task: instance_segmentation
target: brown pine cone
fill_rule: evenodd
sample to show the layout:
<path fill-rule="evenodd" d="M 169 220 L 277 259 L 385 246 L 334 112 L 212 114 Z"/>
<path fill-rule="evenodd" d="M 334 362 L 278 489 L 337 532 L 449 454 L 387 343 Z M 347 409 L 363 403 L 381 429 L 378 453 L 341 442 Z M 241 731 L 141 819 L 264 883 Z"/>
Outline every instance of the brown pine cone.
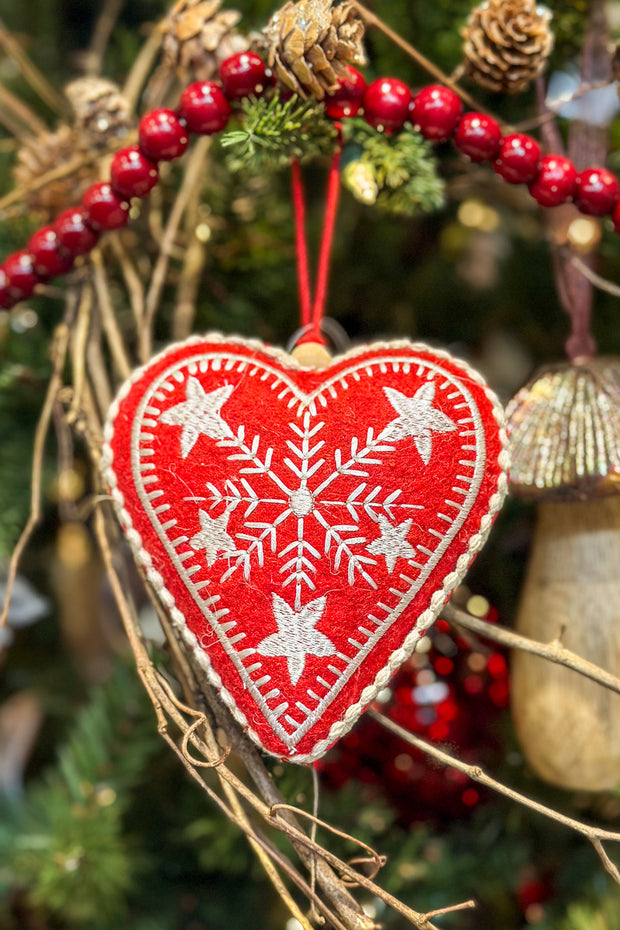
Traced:
<path fill-rule="evenodd" d="M 179 0 L 161 26 L 164 36 L 162 46 L 164 64 L 178 71 L 182 79 L 209 80 L 215 76 L 221 62 L 230 56 L 249 47 L 249 40 L 234 29 L 242 16 L 237 10 L 220 10 L 222 0 Z"/>
<path fill-rule="evenodd" d="M 297 3 L 290 1 L 270 19 L 263 32 L 267 49 L 268 65 L 273 69 L 278 80 L 289 89 L 303 97 L 313 96 L 320 100 L 329 92 L 337 89 L 339 78 L 345 74 L 345 62 L 364 64 L 366 60 L 362 42 L 365 29 L 352 4 L 346 0 L 336 6 L 332 0 L 301 0 Z"/>
<path fill-rule="evenodd" d="M 38 181 L 42 176 L 71 163 L 82 155 L 86 158 L 90 153 L 83 147 L 83 136 L 67 125 L 62 125 L 57 131 L 43 133 L 33 137 L 22 145 L 17 153 L 13 173 L 17 185 L 28 190 L 24 199 L 30 210 L 37 212 L 45 219 L 51 219 L 61 211 L 79 202 L 86 189 L 98 179 L 99 175 L 95 159 L 90 160 L 76 168 L 69 173 L 38 188 L 32 188 L 33 183 Z"/>
<path fill-rule="evenodd" d="M 98 77 L 83 77 L 73 81 L 65 87 L 65 93 L 74 112 L 74 129 L 83 136 L 83 145 L 91 145 L 99 150 L 117 147 L 118 143 L 128 134 L 131 123 L 129 104 L 122 94 L 118 86 L 111 81 Z"/>
<path fill-rule="evenodd" d="M 510 93 L 523 91 L 542 70 L 553 47 L 554 37 L 549 25 L 552 14 L 547 8 L 536 4 L 535 0 L 488 0 L 472 10 L 463 34 L 466 71 L 478 84 L 493 91 Z"/>

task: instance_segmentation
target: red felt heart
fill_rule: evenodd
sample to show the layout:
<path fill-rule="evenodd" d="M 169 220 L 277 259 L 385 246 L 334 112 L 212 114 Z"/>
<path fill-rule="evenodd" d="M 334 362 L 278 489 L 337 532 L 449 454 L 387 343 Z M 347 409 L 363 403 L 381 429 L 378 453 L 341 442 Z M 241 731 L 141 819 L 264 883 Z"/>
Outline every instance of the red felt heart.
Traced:
<path fill-rule="evenodd" d="M 321 371 L 300 368 L 289 355 L 254 342 L 210 336 L 173 346 L 135 373 L 114 403 L 106 429 L 105 476 L 131 546 L 184 641 L 241 724 L 267 752 L 305 762 L 319 757 L 347 730 L 388 681 L 436 617 L 485 540 L 506 491 L 506 458 L 501 408 L 478 374 L 444 353 L 408 343 L 381 344 L 355 350 Z"/>

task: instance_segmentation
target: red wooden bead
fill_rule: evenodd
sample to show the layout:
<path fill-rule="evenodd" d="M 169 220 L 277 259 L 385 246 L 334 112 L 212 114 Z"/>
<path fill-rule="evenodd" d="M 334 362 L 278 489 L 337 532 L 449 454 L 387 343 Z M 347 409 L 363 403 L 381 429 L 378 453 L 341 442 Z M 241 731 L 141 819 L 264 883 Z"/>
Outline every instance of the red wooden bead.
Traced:
<path fill-rule="evenodd" d="M 360 109 L 367 85 L 364 77 L 359 71 L 350 65 L 345 65 L 346 73 L 339 81 L 339 88 L 333 93 L 327 95 L 325 99 L 325 108 L 327 116 L 332 119 L 339 119 L 355 116 Z"/>
<path fill-rule="evenodd" d="M 114 191 L 109 182 L 100 182 L 90 187 L 83 196 L 82 203 L 86 211 L 88 223 L 94 230 L 111 230 L 120 228 L 125 226 L 129 219 L 129 202 Z"/>
<path fill-rule="evenodd" d="M 540 172 L 537 178 L 529 186 L 530 193 L 541 206 L 548 207 L 557 206 L 573 198 L 576 189 L 577 173 L 576 169 L 572 162 L 564 156 L 551 154 L 543 157 L 540 163 Z"/>
<path fill-rule="evenodd" d="M 73 256 L 85 254 L 93 248 L 98 240 L 99 234 L 88 225 L 86 210 L 80 207 L 68 209 L 59 215 L 52 226 L 58 238 L 59 247 Z"/>
<path fill-rule="evenodd" d="M 612 216 L 615 231 L 620 234 L 620 199 L 616 204 Z"/>
<path fill-rule="evenodd" d="M 33 259 L 28 250 L 24 249 L 10 255 L 4 261 L 2 267 L 7 279 L 6 287 L 9 295 L 17 302 L 30 296 L 41 279 L 34 269 Z"/>
<path fill-rule="evenodd" d="M 407 118 L 412 97 L 409 87 L 399 79 L 386 77 L 377 79 L 366 88 L 363 98 L 364 115 L 367 122 L 373 127 L 389 132 L 400 129 L 404 124 Z"/>
<path fill-rule="evenodd" d="M 468 112 L 460 120 L 454 136 L 454 143 L 459 150 L 475 162 L 481 162 L 494 159 L 498 153 L 502 137 L 501 129 L 498 123 L 492 118 L 484 114 L 475 112 Z"/>
<path fill-rule="evenodd" d="M 219 86 L 213 82 L 197 82 L 186 87 L 181 96 L 178 112 L 190 131 L 198 134 L 209 135 L 221 131 L 226 125 L 231 113 L 230 104 Z"/>
<path fill-rule="evenodd" d="M 451 90 L 441 85 L 432 85 L 421 90 L 416 96 L 410 109 L 411 121 L 426 139 L 437 142 L 447 140 L 457 127 L 462 113 L 462 104 L 457 95 Z"/>
<path fill-rule="evenodd" d="M 51 277 L 64 274 L 71 269 L 73 262 L 73 256 L 60 250 L 60 246 L 55 229 L 51 226 L 46 226 L 35 232 L 28 242 L 28 249 L 33 259 L 34 268 L 37 274 L 43 277 Z"/>
<path fill-rule="evenodd" d="M 10 290 L 10 282 L 7 274 L 3 266 L 0 266 L 0 308 L 7 310 L 12 308 L 19 300 L 13 296 Z"/>
<path fill-rule="evenodd" d="M 138 147 L 133 146 L 118 151 L 113 158 L 110 169 L 111 183 L 115 191 L 123 197 L 145 197 L 157 183 L 159 176 L 156 163 L 143 154 Z"/>
<path fill-rule="evenodd" d="M 267 68 L 263 60 L 256 52 L 246 51 L 235 54 L 224 60 L 220 66 L 219 73 L 225 95 L 231 99 L 239 99 L 252 95 L 260 95 L 264 90 L 268 82 Z"/>
<path fill-rule="evenodd" d="M 541 152 L 538 144 L 532 137 L 519 133 L 508 135 L 502 140 L 497 158 L 494 163 L 494 169 L 504 180 L 511 184 L 530 183 L 535 180 L 539 172 Z"/>
<path fill-rule="evenodd" d="M 584 214 L 600 216 L 612 213 L 616 206 L 620 193 L 620 186 L 615 176 L 605 168 L 601 167 L 587 168 L 578 174 L 575 202 L 579 210 Z"/>
<path fill-rule="evenodd" d="M 187 149 L 189 139 L 186 127 L 181 123 L 176 113 L 170 109 L 160 108 L 145 114 L 140 121 L 138 129 L 140 150 L 146 157 L 156 161 L 162 160 L 167 161 L 180 157 Z"/>

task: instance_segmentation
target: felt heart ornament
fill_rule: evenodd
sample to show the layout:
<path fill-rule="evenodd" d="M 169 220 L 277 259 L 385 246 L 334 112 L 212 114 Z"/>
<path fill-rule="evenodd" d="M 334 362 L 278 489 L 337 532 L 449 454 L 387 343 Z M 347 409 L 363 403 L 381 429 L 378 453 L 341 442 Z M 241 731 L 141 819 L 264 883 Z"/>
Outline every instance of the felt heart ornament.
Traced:
<path fill-rule="evenodd" d="M 192 658 L 202 668 L 240 724 L 268 752 L 300 762 L 315 760 L 345 733 L 413 651 L 485 541 L 506 490 L 506 454 L 502 408 L 476 372 L 443 352 L 403 341 L 354 349 L 321 370 L 302 368 L 288 354 L 255 342 L 210 335 L 170 347 L 132 376 L 112 406 L 105 433 L 104 474 L 129 543 Z"/>

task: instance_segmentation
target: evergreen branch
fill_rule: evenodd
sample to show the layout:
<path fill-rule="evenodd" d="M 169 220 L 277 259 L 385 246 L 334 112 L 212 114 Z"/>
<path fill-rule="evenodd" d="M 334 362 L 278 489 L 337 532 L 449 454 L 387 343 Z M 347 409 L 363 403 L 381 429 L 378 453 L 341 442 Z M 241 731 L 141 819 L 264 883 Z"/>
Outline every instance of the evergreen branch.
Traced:
<path fill-rule="evenodd" d="M 390 135 L 379 132 L 360 118 L 344 122 L 344 139 L 354 146 L 359 155 L 345 170 L 343 180 L 356 198 L 368 203 L 376 202 L 378 206 L 390 212 L 407 215 L 433 212 L 444 205 L 444 184 L 437 171 L 436 161 L 431 146 L 413 126 L 407 126 L 398 134 Z M 365 185 L 360 189 L 360 172 Z"/>
<path fill-rule="evenodd" d="M 272 98 L 249 98 L 243 101 L 243 121 L 239 128 L 225 132 L 220 139 L 220 143 L 227 152 L 228 165 L 231 171 L 248 170 L 255 173 L 287 167 L 294 159 L 305 159 L 333 152 L 337 135 L 334 125 L 326 118 L 323 106 L 315 101 L 302 101 L 296 95 L 283 102 L 277 92 Z"/>
<path fill-rule="evenodd" d="M 89 926 L 106 930 L 121 916 L 141 860 L 124 831 L 123 815 L 130 802 L 130 790 L 159 746 L 159 738 L 153 725 L 149 705 L 133 668 L 119 665 L 106 683 L 95 690 L 90 703 L 82 712 L 59 755 L 57 766 L 30 788 L 21 804 L 8 806 L 2 811 L 0 837 L 0 879 L 5 886 L 25 888 L 29 904 L 61 920 L 63 926 Z"/>

